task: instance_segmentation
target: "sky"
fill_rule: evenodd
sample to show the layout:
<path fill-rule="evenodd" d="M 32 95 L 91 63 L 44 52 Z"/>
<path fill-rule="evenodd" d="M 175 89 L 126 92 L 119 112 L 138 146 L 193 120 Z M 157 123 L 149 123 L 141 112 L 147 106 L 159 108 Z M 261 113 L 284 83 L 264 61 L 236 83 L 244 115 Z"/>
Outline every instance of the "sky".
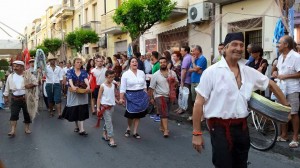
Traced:
<path fill-rule="evenodd" d="M 46 10 L 49 6 L 60 4 L 62 3 L 62 0 L 0 0 L 0 22 L 1 22 L 16 30 L 18 32 L 22 34 L 24 34 L 24 30 L 27 25 L 31 23 L 34 19 L 39 18 L 43 15 L 45 14 Z M 0 23 L 0 39 L 15 39 L 19 36 L 18 35 Z M 9 33 L 12 37 L 8 36 L 1 28 L 2 28 Z"/>

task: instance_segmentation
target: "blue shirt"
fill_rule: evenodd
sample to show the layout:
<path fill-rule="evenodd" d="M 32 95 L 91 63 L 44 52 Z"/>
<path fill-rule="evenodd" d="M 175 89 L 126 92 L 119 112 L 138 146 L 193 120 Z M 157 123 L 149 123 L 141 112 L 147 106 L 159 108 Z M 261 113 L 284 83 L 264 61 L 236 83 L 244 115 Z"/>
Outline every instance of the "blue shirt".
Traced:
<path fill-rule="evenodd" d="M 71 79 L 73 83 L 73 85 L 79 87 L 85 85 L 84 79 L 88 78 L 88 75 L 86 71 L 82 69 L 80 75 L 78 76 L 76 75 L 75 70 L 76 69 L 72 69 L 68 70 L 68 71 L 66 75 L 67 80 L 68 82 L 70 78 Z"/>
<path fill-rule="evenodd" d="M 250 66 L 248 65 L 255 60 L 252 56 L 253 55 L 250 55 L 248 61 L 247 60 L 246 65 Z"/>
<path fill-rule="evenodd" d="M 206 60 L 205 56 L 201 55 L 200 57 L 195 60 L 195 64 L 199 67 L 200 67 L 203 72 L 207 67 L 207 58 Z M 192 72 L 191 75 L 191 83 L 200 83 L 200 80 L 202 73 L 200 74 L 197 72 Z M 193 65 L 192 62 L 190 67 L 193 68 Z"/>

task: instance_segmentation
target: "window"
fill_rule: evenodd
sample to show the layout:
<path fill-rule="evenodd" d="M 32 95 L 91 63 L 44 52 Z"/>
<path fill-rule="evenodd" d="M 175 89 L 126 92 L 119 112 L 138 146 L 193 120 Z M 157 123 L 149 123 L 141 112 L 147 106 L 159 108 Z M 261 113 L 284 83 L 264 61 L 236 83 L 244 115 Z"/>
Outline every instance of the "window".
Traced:
<path fill-rule="evenodd" d="M 254 43 L 252 44 L 257 44 L 261 46 L 262 46 L 262 30 L 255 30 L 253 31 L 249 31 L 245 32 L 245 36 L 246 42 L 250 43 L 248 44 Z"/>
<path fill-rule="evenodd" d="M 78 24 L 79 22 L 79 27 L 81 27 L 81 15 L 79 14 L 78 18 L 79 16 L 79 21 Z"/>
<path fill-rule="evenodd" d="M 89 54 L 89 47 L 85 47 L 85 54 Z"/>
<path fill-rule="evenodd" d="M 248 59 L 250 55 L 246 50 L 248 45 L 252 43 L 255 44 L 262 46 L 262 18 L 260 17 L 256 18 L 254 18 L 246 20 L 236 21 L 238 22 L 233 22 L 228 24 L 228 32 L 244 32 L 245 39 L 244 44 L 245 42 L 245 58 Z"/>
<path fill-rule="evenodd" d="M 93 21 L 98 21 L 96 11 L 97 13 L 97 3 L 95 3 L 94 5 L 93 3 L 92 15 L 93 19 L 92 17 Z"/>
<path fill-rule="evenodd" d="M 246 46 L 245 51 L 246 51 L 248 44 L 256 44 L 261 46 L 262 48 L 262 30 L 260 29 L 261 30 L 246 31 L 245 34 L 245 48 Z M 245 58 L 248 59 L 250 55 L 249 53 L 245 52 Z"/>
<path fill-rule="evenodd" d="M 88 19 L 88 8 L 86 8 L 85 11 L 85 23 L 87 24 L 89 20 Z"/>

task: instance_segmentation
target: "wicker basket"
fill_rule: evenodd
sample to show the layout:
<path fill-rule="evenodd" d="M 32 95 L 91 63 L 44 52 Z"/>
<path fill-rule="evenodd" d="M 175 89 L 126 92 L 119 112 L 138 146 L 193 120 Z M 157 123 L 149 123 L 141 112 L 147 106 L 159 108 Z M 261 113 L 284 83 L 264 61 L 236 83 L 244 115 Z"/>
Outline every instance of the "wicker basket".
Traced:
<path fill-rule="evenodd" d="M 86 89 L 79 88 L 75 91 L 71 89 L 73 88 L 69 87 L 69 91 L 71 92 L 75 92 L 81 94 L 85 94 L 86 93 Z"/>
<path fill-rule="evenodd" d="M 250 109 L 274 120 L 279 122 L 286 123 L 289 121 L 288 116 L 291 109 L 290 107 L 281 105 L 281 104 L 274 102 L 258 94 L 253 92 L 250 100 L 248 103 L 249 109 Z"/>

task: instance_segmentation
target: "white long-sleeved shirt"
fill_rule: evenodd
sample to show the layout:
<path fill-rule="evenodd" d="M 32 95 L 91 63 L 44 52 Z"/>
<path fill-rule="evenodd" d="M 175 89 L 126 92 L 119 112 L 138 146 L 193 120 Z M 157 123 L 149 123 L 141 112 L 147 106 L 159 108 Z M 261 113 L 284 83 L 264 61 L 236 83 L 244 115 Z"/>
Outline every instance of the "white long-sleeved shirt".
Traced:
<path fill-rule="evenodd" d="M 137 70 L 137 74 L 135 75 L 129 68 L 122 76 L 121 80 L 120 93 L 125 93 L 127 89 L 128 90 L 141 90 L 147 88 L 146 85 L 145 73 L 143 71 L 139 70 Z"/>
<path fill-rule="evenodd" d="M 49 64 L 47 67 L 46 79 L 46 83 L 50 83 L 52 84 L 56 83 L 60 83 L 61 80 L 63 80 L 64 73 L 63 69 L 58 66 L 55 66 L 55 67 L 54 71 L 53 69 Z"/>

